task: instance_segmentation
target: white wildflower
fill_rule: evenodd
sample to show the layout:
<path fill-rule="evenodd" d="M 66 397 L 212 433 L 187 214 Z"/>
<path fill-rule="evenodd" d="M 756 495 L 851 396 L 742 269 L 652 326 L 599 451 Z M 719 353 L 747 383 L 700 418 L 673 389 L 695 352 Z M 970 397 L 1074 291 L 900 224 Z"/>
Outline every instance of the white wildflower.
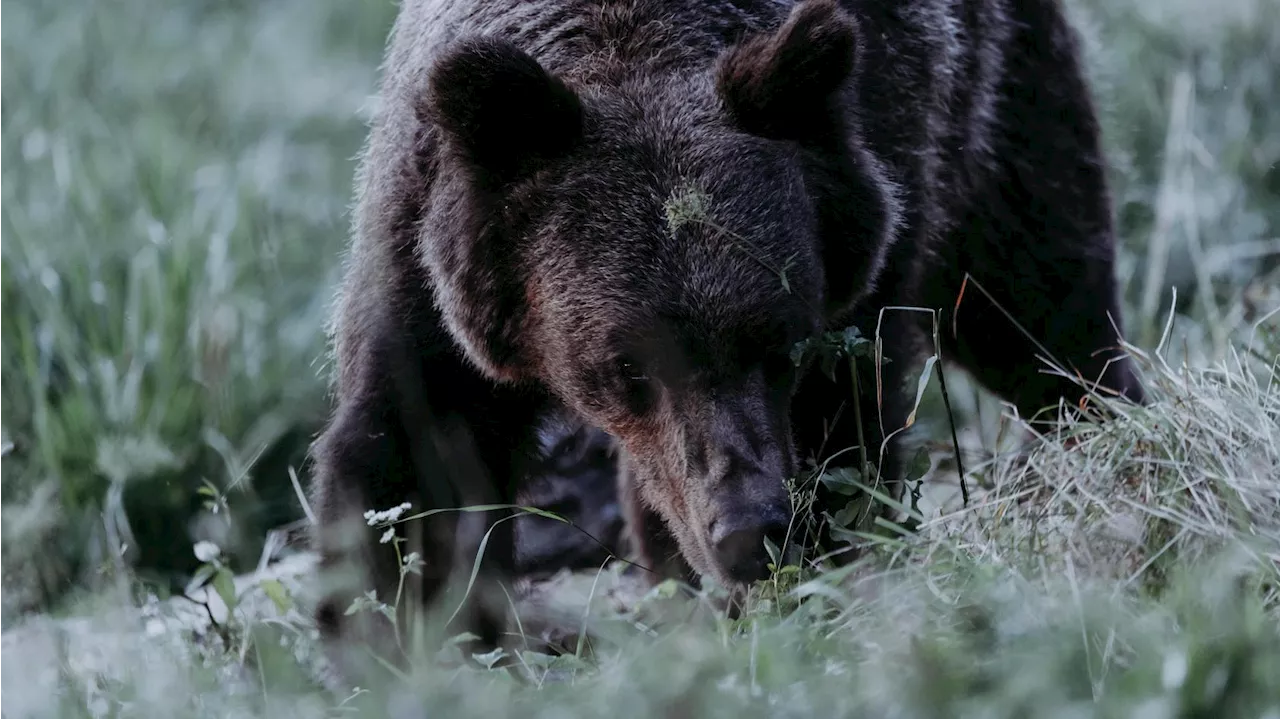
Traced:
<path fill-rule="evenodd" d="M 380 539 L 380 543 L 385 544 L 390 542 L 396 537 L 394 528 L 388 528 L 385 532 Z"/>
<path fill-rule="evenodd" d="M 220 554 L 220 548 L 212 542 L 203 540 L 196 543 L 193 548 L 194 553 L 197 559 L 202 562 L 210 562 L 217 558 Z"/>
<path fill-rule="evenodd" d="M 381 511 L 368 510 L 363 514 L 368 526 L 374 526 L 381 523 L 388 522 L 393 522 L 399 519 L 401 515 L 408 511 L 411 507 L 411 503 L 405 502 L 398 506 L 387 510 Z"/>

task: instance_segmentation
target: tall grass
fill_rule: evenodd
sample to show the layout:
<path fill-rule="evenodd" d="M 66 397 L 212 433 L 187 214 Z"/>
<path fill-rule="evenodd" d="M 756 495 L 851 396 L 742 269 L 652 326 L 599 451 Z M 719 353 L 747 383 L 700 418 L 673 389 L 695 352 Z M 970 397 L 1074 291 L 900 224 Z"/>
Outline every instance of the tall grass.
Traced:
<path fill-rule="evenodd" d="M 233 6 L 132 0 L 119 4 L 14 2 L 5 8 L 3 93 L 3 390 L 6 610 L 41 604 L 115 559 L 166 572 L 194 569 L 191 540 L 213 538 L 252 557 L 264 531 L 299 515 L 285 469 L 298 462 L 325 409 L 321 327 L 347 222 L 352 157 L 362 138 L 361 118 L 391 7 L 376 3 L 331 3 L 320 12 L 302 1 Z M 204 510 L 208 502 L 222 505 L 217 517 Z"/>

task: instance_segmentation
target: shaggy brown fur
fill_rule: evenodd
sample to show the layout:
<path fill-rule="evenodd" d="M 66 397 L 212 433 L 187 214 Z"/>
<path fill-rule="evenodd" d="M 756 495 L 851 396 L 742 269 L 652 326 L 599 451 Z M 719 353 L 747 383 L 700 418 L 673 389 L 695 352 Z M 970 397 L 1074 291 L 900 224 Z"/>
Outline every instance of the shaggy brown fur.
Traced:
<path fill-rule="evenodd" d="M 761 0 L 405 0 L 388 51 L 379 111 L 362 166 L 356 231 L 336 326 L 337 410 L 316 449 L 317 538 L 328 568 L 350 559 L 386 597 L 398 575 L 359 513 L 410 501 L 415 510 L 510 500 L 540 460 L 535 428 L 547 412 L 562 412 L 617 438 L 627 479 L 621 491 L 643 560 L 741 585 L 761 575 L 763 539 L 783 532 L 792 518 L 784 485 L 805 458 L 855 445 L 848 368 L 827 375 L 789 359 L 795 343 L 854 323 L 871 337 L 883 306 L 924 306 L 941 310 L 946 355 L 1026 413 L 1082 395 L 1078 386 L 1043 372 L 1042 351 L 1101 385 L 1140 401 L 1143 394 L 1126 362 L 1112 362 L 1119 323 L 1113 274 L 1113 230 L 1095 117 L 1079 66 L 1077 42 L 1055 0 L 808 0 L 794 4 Z M 919 351 L 921 316 L 894 312 L 884 322 L 883 406 L 872 391 L 861 397 L 873 451 L 904 420 L 903 384 Z M 422 524 L 419 548 L 429 565 L 417 589 L 425 602 L 475 545 L 444 514 Z M 484 587 L 512 571 L 511 522 L 501 522 L 488 541 Z M 352 619 L 341 614 L 357 586 L 344 584 L 318 612 L 326 638 L 343 635 Z M 504 599 L 482 588 L 469 618 L 496 642 Z M 971 288 L 952 317 L 966 272 L 978 280 L 1016 322 Z M 891 443 L 880 469 L 886 481 L 897 479 L 900 461 Z M 505 514 L 475 516 L 484 529 Z"/>

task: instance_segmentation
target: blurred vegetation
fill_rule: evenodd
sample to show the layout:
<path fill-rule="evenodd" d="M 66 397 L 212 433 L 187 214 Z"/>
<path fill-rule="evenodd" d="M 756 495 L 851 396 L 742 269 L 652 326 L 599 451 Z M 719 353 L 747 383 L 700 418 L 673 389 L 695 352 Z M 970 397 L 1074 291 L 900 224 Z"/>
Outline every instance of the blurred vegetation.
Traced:
<path fill-rule="evenodd" d="M 131 0 L 113 4 L 20 2 L 5 5 L 3 77 L 3 392 L 6 609 L 44 604 L 119 556 L 145 571 L 165 573 L 193 570 L 192 539 L 216 538 L 253 563 L 264 531 L 301 515 L 286 470 L 297 467 L 326 410 L 322 325 L 347 228 L 353 158 L 364 136 L 362 117 L 394 6 L 380 2 L 171 3 Z M 204 509 L 210 500 L 226 500 L 216 518 Z M 217 490 L 214 498 L 196 491 L 206 485 Z"/>
<path fill-rule="evenodd" d="M 1111 164 L 1117 216 L 1124 245 L 1122 275 L 1126 281 L 1132 341 L 1153 345 L 1176 288 L 1179 312 L 1202 321 L 1209 352 L 1221 354 L 1232 331 L 1261 318 L 1259 296 L 1274 285 L 1280 262 L 1280 72 L 1280 1 L 1250 0 L 1204 3 L 1193 0 L 1080 0 L 1068 4 L 1085 37 Z"/>

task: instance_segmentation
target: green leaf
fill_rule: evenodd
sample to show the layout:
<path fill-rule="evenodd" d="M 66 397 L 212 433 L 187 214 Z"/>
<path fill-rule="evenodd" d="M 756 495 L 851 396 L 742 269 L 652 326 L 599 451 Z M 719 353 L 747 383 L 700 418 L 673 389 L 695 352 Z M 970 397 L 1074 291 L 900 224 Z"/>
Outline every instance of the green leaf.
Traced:
<path fill-rule="evenodd" d="M 188 585 L 189 590 L 192 591 L 203 587 L 218 569 L 214 564 L 202 564 L 197 569 Z"/>
<path fill-rule="evenodd" d="M 288 591 L 280 581 L 275 579 L 267 579 L 260 582 L 259 586 L 268 597 L 275 605 L 278 611 L 282 614 L 287 613 L 292 606 L 292 602 L 290 597 Z"/>
<path fill-rule="evenodd" d="M 846 496 L 854 496 L 860 492 L 860 472 L 853 467 L 838 467 L 829 469 L 820 476 L 819 481 L 830 490 L 838 494 Z"/>
<path fill-rule="evenodd" d="M 671 579 L 666 579 L 655 587 L 653 592 L 655 596 L 664 599 L 669 599 L 675 596 L 679 588 L 677 582 Z"/>
<path fill-rule="evenodd" d="M 856 525 L 860 517 L 866 513 L 870 504 L 870 500 L 864 496 L 849 502 L 833 516 L 830 520 L 842 528 L 853 529 L 857 529 Z"/>
<path fill-rule="evenodd" d="M 836 522 L 834 518 L 829 514 L 824 512 L 823 515 L 827 522 L 829 531 L 833 538 L 853 545 L 859 537 L 857 533 Z"/>
<path fill-rule="evenodd" d="M 482 664 L 487 669 L 492 669 L 494 665 L 500 660 L 508 656 L 507 652 L 503 648 L 499 647 L 488 652 L 482 653 L 472 653 L 474 659 Z"/>
<path fill-rule="evenodd" d="M 932 465 L 929 453 L 926 447 L 920 446 L 913 455 L 906 468 L 906 472 L 904 476 L 910 479 L 920 479 L 928 472 Z"/>
<path fill-rule="evenodd" d="M 443 646 L 458 646 L 467 642 L 476 642 L 481 638 L 477 635 L 469 631 L 465 631 L 451 636 L 443 642 Z"/>
<path fill-rule="evenodd" d="M 780 562 L 781 554 L 776 544 L 770 539 L 767 536 L 763 541 L 765 546 L 766 552 L 770 560 L 776 567 Z"/>
<path fill-rule="evenodd" d="M 237 607 L 237 600 L 233 576 L 229 570 L 225 568 L 220 568 L 215 574 L 212 581 L 212 585 L 214 589 L 226 605 L 229 614 Z"/>
<path fill-rule="evenodd" d="M 851 325 L 842 332 L 839 337 L 839 344 L 842 351 L 847 357 L 869 357 L 874 344 L 862 335 L 860 330 L 857 326 Z"/>
<path fill-rule="evenodd" d="M 806 356 L 812 348 L 813 342 L 813 338 L 807 338 L 794 344 L 791 350 L 790 356 L 793 363 L 797 368 L 802 364 Z"/>

